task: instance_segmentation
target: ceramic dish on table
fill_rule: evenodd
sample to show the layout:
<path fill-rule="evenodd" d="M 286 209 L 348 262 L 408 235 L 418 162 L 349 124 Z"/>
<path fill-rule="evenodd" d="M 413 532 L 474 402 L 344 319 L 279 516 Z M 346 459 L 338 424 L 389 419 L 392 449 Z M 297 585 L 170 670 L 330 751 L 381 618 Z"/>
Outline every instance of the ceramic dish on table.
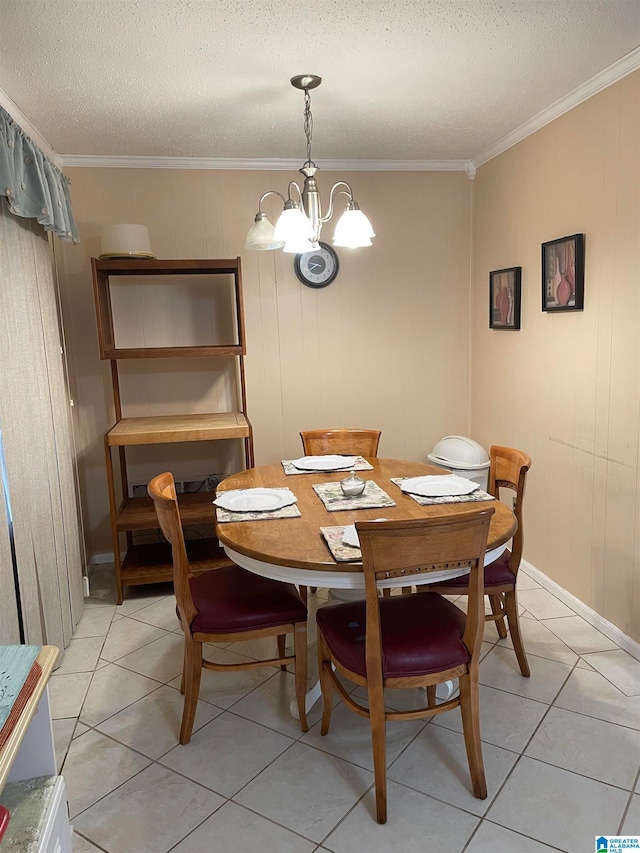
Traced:
<path fill-rule="evenodd" d="M 235 490 L 220 493 L 212 503 L 217 506 L 232 512 L 262 512 L 275 511 L 297 502 L 297 497 L 288 489 L 251 488 L 253 489 Z"/>
<path fill-rule="evenodd" d="M 317 456 L 306 456 L 291 461 L 296 469 L 306 471 L 327 472 L 334 471 L 345 470 L 354 466 L 357 460 L 358 456 L 328 455 L 321 455 Z"/>
<path fill-rule="evenodd" d="M 436 475 L 407 478 L 400 483 L 400 488 L 404 492 L 426 497 L 459 496 L 469 494 L 478 489 L 478 484 L 465 478 L 455 475 Z"/>
<path fill-rule="evenodd" d="M 354 524 L 345 526 L 342 537 L 343 544 L 358 548 L 360 547 L 359 537 Z M 377 518 L 373 521 L 385 521 L 385 518 Z"/>

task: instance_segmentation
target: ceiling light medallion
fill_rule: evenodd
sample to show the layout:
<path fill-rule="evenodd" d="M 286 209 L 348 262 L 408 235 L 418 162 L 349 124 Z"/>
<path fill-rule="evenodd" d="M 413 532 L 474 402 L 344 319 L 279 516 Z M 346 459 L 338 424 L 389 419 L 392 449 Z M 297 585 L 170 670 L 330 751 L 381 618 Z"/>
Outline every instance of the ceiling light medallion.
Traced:
<path fill-rule="evenodd" d="M 334 184 L 330 192 L 328 212 L 323 216 L 320 194 L 315 177 L 318 168 L 311 158 L 311 149 L 313 121 L 309 91 L 320 85 L 322 79 L 315 75 L 299 75 L 291 78 L 291 85 L 304 92 L 304 128 L 307 144 L 307 159 L 299 171 L 305 177 L 302 191 L 296 181 L 289 182 L 287 198 L 277 191 L 267 191 L 261 196 L 254 222 L 247 235 L 245 248 L 256 250 L 270 250 L 282 248 L 284 252 L 301 254 L 317 248 L 322 227 L 333 215 L 334 196 L 345 193 L 349 200 L 335 230 L 333 244 L 340 247 L 357 248 L 372 245 L 371 238 L 375 235 L 368 219 L 361 210 L 348 183 L 341 181 Z M 262 209 L 263 202 L 269 195 L 278 195 L 285 207 L 274 227 Z M 292 188 L 297 191 L 297 198 L 292 198 Z"/>

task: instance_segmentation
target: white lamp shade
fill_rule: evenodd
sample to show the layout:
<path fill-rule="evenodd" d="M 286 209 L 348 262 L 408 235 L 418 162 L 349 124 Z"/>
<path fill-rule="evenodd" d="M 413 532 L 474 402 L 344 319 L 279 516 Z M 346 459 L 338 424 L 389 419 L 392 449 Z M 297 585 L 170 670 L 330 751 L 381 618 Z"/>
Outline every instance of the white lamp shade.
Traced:
<path fill-rule="evenodd" d="M 351 248 L 356 248 L 370 246 L 372 245 L 371 238 L 375 236 L 370 222 L 363 212 L 359 209 L 351 210 L 347 209 L 340 218 L 336 226 L 333 243 L 335 246 Z"/>
<path fill-rule="evenodd" d="M 313 233 L 311 223 L 307 216 L 298 208 L 285 208 L 278 219 L 275 226 L 274 235 L 275 240 L 286 244 L 293 241 L 308 240 L 312 239 Z"/>
<path fill-rule="evenodd" d="M 261 251 L 270 250 L 274 250 L 282 247 L 283 243 L 274 239 L 274 226 L 267 218 L 254 222 L 248 233 L 245 244 L 246 249 Z"/>
<path fill-rule="evenodd" d="M 135 257 L 150 258 L 156 258 L 151 249 L 148 229 L 145 225 L 131 224 L 116 224 L 105 227 L 101 235 L 101 258 Z"/>

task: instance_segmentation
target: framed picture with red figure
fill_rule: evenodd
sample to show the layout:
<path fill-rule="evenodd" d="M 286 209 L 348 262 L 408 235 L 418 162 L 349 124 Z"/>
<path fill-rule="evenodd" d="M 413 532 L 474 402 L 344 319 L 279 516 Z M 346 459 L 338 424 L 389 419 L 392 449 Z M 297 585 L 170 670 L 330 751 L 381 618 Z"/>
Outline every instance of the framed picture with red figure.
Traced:
<path fill-rule="evenodd" d="M 542 310 L 550 312 L 583 310 L 584 304 L 584 234 L 575 234 L 542 244 Z"/>
<path fill-rule="evenodd" d="M 489 325 L 490 329 L 517 330 L 521 329 L 521 267 L 513 267 L 489 272 L 489 288 L 490 304 Z"/>

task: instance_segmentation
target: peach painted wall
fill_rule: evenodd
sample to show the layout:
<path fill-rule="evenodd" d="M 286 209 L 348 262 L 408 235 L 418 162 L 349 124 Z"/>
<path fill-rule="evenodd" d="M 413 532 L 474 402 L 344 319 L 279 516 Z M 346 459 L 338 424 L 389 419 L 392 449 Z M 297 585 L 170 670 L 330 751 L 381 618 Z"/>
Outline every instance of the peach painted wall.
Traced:
<path fill-rule="evenodd" d="M 635 640 L 640 642 L 640 480 L 638 475 L 640 415 L 640 71 L 616 83 L 480 168 L 474 181 L 471 346 L 471 426 L 474 437 L 487 446 L 494 442 L 528 450 L 533 460 L 525 506 L 525 558 Z M 542 313 L 540 243 L 578 232 L 585 233 L 586 265 L 584 312 Z M 522 265 L 522 329 L 516 333 L 488 329 L 488 271 Z"/>
<path fill-rule="evenodd" d="M 419 460 L 447 433 L 469 433 L 469 281 L 472 184 L 464 173 L 320 173 L 320 188 L 326 192 L 337 178 L 347 178 L 379 234 L 370 250 L 339 250 L 341 274 L 330 287 L 316 291 L 300 285 L 293 271 L 293 257 L 281 253 L 247 253 L 242 246 L 261 194 L 270 187 L 283 189 L 294 174 L 275 172 L 70 168 L 72 201 L 82 240 L 80 247 L 56 244 L 75 403 L 75 416 L 88 552 L 93 554 L 111 551 L 102 434 L 114 424 L 109 363 L 99 361 L 89 258 L 100 253 L 100 232 L 107 223 L 132 222 L 148 225 L 153 250 L 161 258 L 242 257 L 248 350 L 246 361 L 248 412 L 254 428 L 257 465 L 301 455 L 299 430 L 319 426 L 377 427 L 383 431 L 379 454 Z M 172 360 L 123 362 L 123 412 L 128 415 L 207 411 L 223 405 L 231 384 L 211 360 Z M 203 443 L 165 446 L 160 463 L 158 447 L 145 448 L 136 458 L 133 476 L 143 481 L 169 466 L 180 479 L 234 468 L 233 447 Z M 160 289 L 155 307 L 160 312 L 164 298 Z M 323 237 L 329 243 L 333 230 L 330 222 Z"/>

